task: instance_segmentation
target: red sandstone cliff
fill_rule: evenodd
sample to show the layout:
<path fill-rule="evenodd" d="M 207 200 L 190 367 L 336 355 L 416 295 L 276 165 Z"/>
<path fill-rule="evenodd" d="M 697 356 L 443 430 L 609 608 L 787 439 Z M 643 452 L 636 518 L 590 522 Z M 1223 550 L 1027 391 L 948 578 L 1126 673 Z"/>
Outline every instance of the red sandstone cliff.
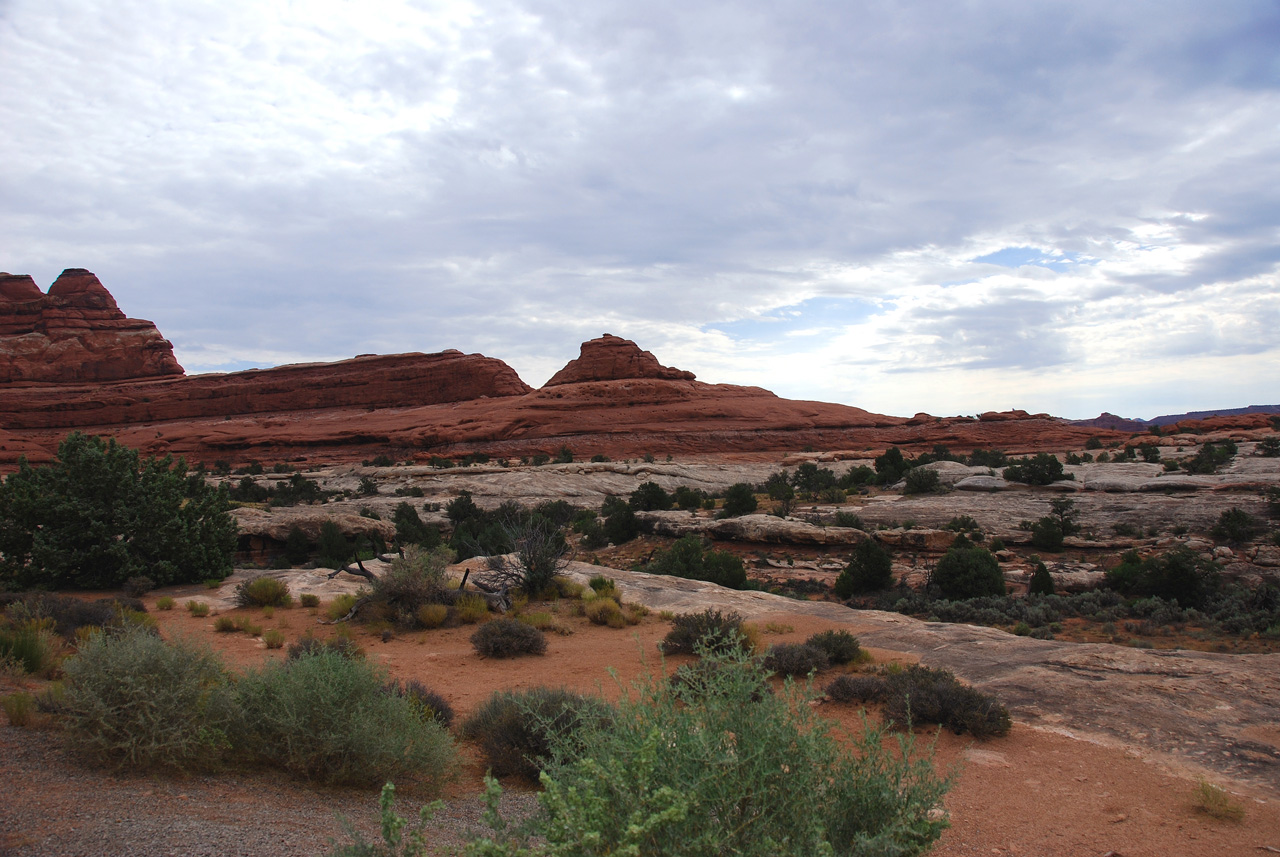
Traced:
<path fill-rule="evenodd" d="M 71 269 L 43 296 L 29 277 L 0 276 L 0 353 L 7 356 L 7 383 L 0 383 L 0 463 L 12 464 L 22 453 L 35 460 L 49 457 L 69 429 L 109 434 L 149 454 L 174 453 L 194 459 L 350 461 L 393 450 L 399 457 L 484 451 L 499 457 L 553 451 L 568 443 L 579 455 L 600 452 L 616 457 L 673 452 L 756 452 L 812 448 L 875 452 L 893 444 L 920 451 L 941 443 L 963 452 L 976 447 L 997 447 L 1013 453 L 1071 446 L 1098 432 L 1043 415 L 1007 412 L 979 418 L 890 417 L 843 405 L 782 399 L 762 388 L 698 382 L 690 372 L 666 366 L 631 341 L 607 334 L 583 344 L 580 354 L 537 391 L 530 388 L 502 361 L 456 351 L 357 358 L 330 364 L 307 364 L 237 373 L 183 376 L 167 343 L 149 322 L 127 319 L 92 273 Z M 45 346 L 24 351 L 23 343 L 38 341 Z"/>
<path fill-rule="evenodd" d="M 45 295 L 29 276 L 0 273 L 0 383 L 27 382 L 95 382 L 152 377 L 181 376 L 184 371 L 173 356 L 171 343 L 164 339 L 151 321 L 128 319 L 96 277 L 84 269 L 65 269 Z"/>

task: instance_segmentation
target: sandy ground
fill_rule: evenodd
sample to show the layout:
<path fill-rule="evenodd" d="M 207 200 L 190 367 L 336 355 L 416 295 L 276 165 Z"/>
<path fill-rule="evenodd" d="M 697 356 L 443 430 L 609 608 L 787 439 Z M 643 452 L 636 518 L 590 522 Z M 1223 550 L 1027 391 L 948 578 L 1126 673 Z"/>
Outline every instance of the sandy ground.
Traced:
<path fill-rule="evenodd" d="M 1151 760 L 1141 752 L 1016 723 L 1009 737 L 979 742 L 945 733 L 937 737 L 936 760 L 941 768 L 957 770 L 955 784 L 945 800 L 952 826 L 932 853 L 939 855 L 1161 855 L 1208 856 L 1280 853 L 1280 795 L 1219 780 L 1246 809 L 1243 822 L 1218 821 L 1196 811 L 1192 799 L 1195 777 Z M 176 781 L 156 774 L 118 778 L 84 768 L 60 749 L 52 732 L 5 727 L 0 730 L 0 774 L 10 785 L 0 804 L 0 854 L 95 853 L 56 849 L 49 833 L 75 816 L 91 818 L 111 788 L 142 795 L 176 824 L 201 806 L 245 804 L 226 824 L 246 829 L 275 821 L 276 853 L 322 853 L 325 837 L 339 835 L 332 808 L 372 820 L 375 793 L 325 792 L 319 809 L 307 809 L 315 794 L 270 772 L 246 772 Z M 670 626 L 655 615 L 626 630 L 598 627 L 572 615 L 563 601 L 561 619 L 571 634 L 549 634 L 545 656 L 488 661 L 477 656 L 468 641 L 474 626 L 397 634 L 388 641 L 357 627 L 356 638 L 372 662 L 383 665 L 393 678 L 416 678 L 446 696 L 462 719 L 496 689 L 559 685 L 613 697 L 646 671 L 665 668 L 655 646 Z M 165 634 L 207 638 L 233 665 L 246 666 L 285 655 L 244 634 L 216 634 L 212 617 L 194 618 L 182 609 L 155 611 L 153 595 L 148 601 Z M 764 643 L 801 641 L 814 632 L 836 626 L 815 617 L 782 613 L 756 618 Z M 291 641 L 310 631 L 322 636 L 333 632 L 315 611 L 294 607 L 265 618 L 260 610 L 242 611 L 267 628 L 279 628 Z M 463 777 L 449 789 L 450 806 L 474 803 L 484 771 L 472 754 Z M 826 703 L 819 711 L 854 729 L 860 715 L 855 707 Z M 109 814 L 128 825 L 134 811 L 126 797 L 114 796 Z M 306 810 L 308 821 L 293 834 L 281 818 Z M 878 662 L 911 658 L 873 649 Z M 98 853 L 136 853 L 106 845 Z M 682 660 L 673 657 L 664 665 L 669 671 Z M 257 853 L 246 837 L 244 854 Z M 193 847 L 163 853 L 198 853 Z M 282 804 L 273 816 L 271 802 Z"/>

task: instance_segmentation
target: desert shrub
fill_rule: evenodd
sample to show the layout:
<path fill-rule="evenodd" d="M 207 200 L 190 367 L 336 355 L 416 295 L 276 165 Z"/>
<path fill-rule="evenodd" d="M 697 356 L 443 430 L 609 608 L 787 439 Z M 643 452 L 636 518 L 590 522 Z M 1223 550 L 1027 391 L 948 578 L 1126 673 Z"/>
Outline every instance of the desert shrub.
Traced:
<path fill-rule="evenodd" d="M 700 612 L 681 614 L 673 618 L 674 626 L 663 639 L 659 647 L 664 654 L 692 654 L 700 647 L 715 653 L 732 650 L 748 650 L 751 644 L 743 626 L 743 617 L 735 612 L 723 613 L 717 609 L 708 608 Z"/>
<path fill-rule="evenodd" d="M 396 507 L 393 514 L 393 522 L 396 528 L 396 542 L 401 545 L 414 545 L 429 549 L 438 547 L 442 542 L 441 535 L 437 527 L 425 524 L 421 519 L 416 510 L 407 502 L 401 502 Z"/>
<path fill-rule="evenodd" d="M 1261 528 L 1261 523 L 1252 515 L 1236 507 L 1221 513 L 1217 521 L 1209 532 L 1215 540 L 1231 544 L 1239 544 L 1251 541 Z"/>
<path fill-rule="evenodd" d="M 132 598 L 138 598 L 155 588 L 155 583 L 151 578 L 143 575 L 128 578 L 122 586 L 122 590 L 125 595 Z"/>
<path fill-rule="evenodd" d="M 474 624 L 487 618 L 489 610 L 488 603 L 480 594 L 468 593 L 458 597 L 454 604 L 454 609 L 457 619 L 465 624 Z"/>
<path fill-rule="evenodd" d="M 307 608 L 315 608 L 319 606 L 320 600 L 318 595 L 313 593 L 304 593 L 299 596 L 299 602 L 302 607 Z"/>
<path fill-rule="evenodd" d="M 984 548 L 972 546 L 952 547 L 939 561 L 932 576 L 932 583 L 939 587 L 944 598 L 961 599 L 1005 594 L 1004 578 L 998 562 L 992 553 Z"/>
<path fill-rule="evenodd" d="M 591 577 L 588 582 L 590 589 L 598 595 L 602 597 L 618 599 L 618 590 L 615 581 L 604 575 L 597 574 Z"/>
<path fill-rule="evenodd" d="M 804 645 L 819 649 L 826 653 L 831 664 L 842 665 L 862 660 L 862 652 L 858 638 L 845 630 L 828 630 L 811 635 L 806 641 Z"/>
<path fill-rule="evenodd" d="M 337 636 L 325 639 L 314 637 L 308 633 L 295 643 L 289 645 L 287 649 L 287 657 L 292 660 L 319 654 L 332 654 L 355 659 L 363 656 L 357 644 L 350 638 L 345 636 Z"/>
<path fill-rule="evenodd" d="M 21 692 L 14 692 L 0 697 L 0 706 L 4 711 L 11 726 L 18 728 L 24 728 L 33 724 L 36 707 L 35 697 L 31 693 Z"/>
<path fill-rule="evenodd" d="M 866 526 L 860 516 L 854 513 L 843 511 L 836 511 L 834 518 L 834 525 L 838 527 L 865 530 Z"/>
<path fill-rule="evenodd" d="M 868 538 L 854 546 L 849 562 L 834 584 L 834 592 L 841 598 L 848 598 L 854 595 L 886 588 L 893 584 L 892 569 L 892 561 L 889 553 L 873 539 Z"/>
<path fill-rule="evenodd" d="M 634 509 L 640 511 L 662 511 L 669 510 L 672 506 L 673 500 L 662 487 L 650 480 L 642 484 L 629 496 L 628 504 Z"/>
<path fill-rule="evenodd" d="M 457 749 L 446 730 L 435 722 L 424 722 L 407 699 L 384 692 L 385 678 L 379 670 L 361 660 L 345 657 L 335 652 L 318 652 L 247 672 L 236 684 L 236 694 L 244 715 L 237 743 L 251 758 L 308 779 L 343 785 L 369 785 L 401 775 L 413 774 L 438 787 L 454 770 Z"/>
<path fill-rule="evenodd" d="M 424 721 L 433 721 L 447 729 L 452 725 L 456 715 L 451 705 L 443 696 L 416 680 L 392 681 L 385 686 L 386 693 L 405 698 L 409 702 L 417 716 Z"/>
<path fill-rule="evenodd" d="M 242 629 L 240 624 L 234 617 L 224 614 L 216 617 L 214 623 L 214 630 L 219 633 L 228 633 L 237 632 Z"/>
<path fill-rule="evenodd" d="M 259 576 L 243 581 L 237 585 L 235 592 L 236 603 L 242 607 L 278 606 L 285 607 L 292 605 L 292 599 L 287 584 L 280 580 L 269 576 Z"/>
<path fill-rule="evenodd" d="M 718 674 L 726 670 L 736 670 L 740 672 L 749 672 L 754 682 L 754 687 L 745 697 L 748 702 L 758 702 L 775 692 L 768 680 L 770 674 L 753 665 L 714 656 L 679 666 L 671 675 L 669 682 L 672 692 L 679 700 L 688 704 L 699 704 L 706 695 L 723 692 L 728 687 L 734 687 L 732 683 L 728 685 Z"/>
<path fill-rule="evenodd" d="M 510 555 L 489 555 L 490 578 L 535 596 L 549 587 L 564 568 L 569 548 L 560 526 L 538 513 L 512 510 L 506 511 L 500 508 L 492 525 L 501 532 L 505 544 L 509 545 Z"/>
<path fill-rule="evenodd" d="M 562 689 L 538 687 L 526 690 L 495 692 L 461 727 L 462 736 L 478 744 L 492 773 L 498 777 L 515 775 L 534 782 L 549 761 L 554 743 L 562 754 L 580 752 L 584 746 L 576 738 L 590 728 L 612 721 L 612 708 L 601 699 Z"/>
<path fill-rule="evenodd" d="M 0 485 L 0 583 L 8 582 L 19 588 L 115 589 L 132 577 L 145 576 L 161 586 L 193 582 L 209 577 L 223 578 L 229 572 L 237 534 L 226 491 L 210 488 L 202 478 L 188 478 L 185 463 L 168 458 L 141 458 L 137 452 L 115 442 L 74 432 L 62 440 L 54 463 L 33 469 L 25 460 Z"/>
<path fill-rule="evenodd" d="M 425 604 L 417 610 L 415 617 L 418 624 L 423 628 L 432 629 L 440 627 L 448 619 L 448 608 L 442 604 Z"/>
<path fill-rule="evenodd" d="M 1036 595 L 1053 595 L 1055 591 L 1055 585 L 1052 576 L 1044 562 L 1037 562 L 1029 582 L 1029 594 Z"/>
<path fill-rule="evenodd" d="M 1001 736 L 1008 733 L 1011 723 L 1007 710 L 997 699 L 960 683 L 950 671 L 914 665 L 886 677 L 885 712 L 886 719 L 900 726 L 934 723 L 948 727 L 958 734 L 967 732 L 979 738 Z"/>
<path fill-rule="evenodd" d="M 1216 819 L 1237 822 L 1243 819 L 1245 813 L 1243 805 L 1233 799 L 1225 789 L 1200 779 L 1193 791 L 1192 796 L 1193 805 L 1197 811 Z"/>
<path fill-rule="evenodd" d="M 902 479 L 906 473 L 913 465 L 905 459 L 899 447 L 890 447 L 886 452 L 875 458 L 873 462 L 876 474 L 876 483 L 883 485 L 891 485 Z"/>
<path fill-rule="evenodd" d="M 753 487 L 747 483 L 735 483 L 725 490 L 723 507 L 718 517 L 724 518 L 735 517 L 750 514 L 756 511 L 758 504 L 753 492 Z"/>
<path fill-rule="evenodd" d="M 762 677 L 759 665 L 739 658 L 734 667 L 713 672 L 707 692 L 692 696 L 653 676 L 637 685 L 610 721 L 588 725 L 567 742 L 553 740 L 539 800 L 543 812 L 535 817 L 532 831 L 549 853 L 644 854 L 696 857 L 731 854 L 747 857 L 793 857 L 825 853 L 916 855 L 928 849 L 947 825 L 939 803 L 949 784 L 935 775 L 930 759 L 913 759 L 909 736 L 892 750 L 884 745 L 881 731 L 871 726 L 846 745 L 812 709 L 808 692 L 790 685 L 786 693 L 757 698 Z M 487 854 L 528 854 L 519 847 L 478 842 Z M 583 848 L 584 831 L 590 831 L 590 850 Z"/>
<path fill-rule="evenodd" d="M 325 609 L 326 617 L 331 621 L 337 621 L 342 619 L 348 615 L 359 600 L 356 595 L 348 593 L 343 593 L 334 598 Z"/>
<path fill-rule="evenodd" d="M 317 546 L 318 560 L 322 566 L 330 568 L 342 568 L 349 562 L 354 554 L 353 548 L 334 521 L 326 520 L 322 525 Z"/>
<path fill-rule="evenodd" d="M 186 608 L 193 617 L 200 618 L 207 616 L 210 611 L 209 603 L 190 600 L 186 603 Z"/>
<path fill-rule="evenodd" d="M 1009 466 L 1003 470 L 1003 478 L 1012 482 L 1019 482 L 1034 485 L 1047 485 L 1062 479 L 1075 479 L 1073 474 L 1064 474 L 1062 462 L 1055 456 L 1049 453 L 1039 453 L 1033 457 L 1009 460 Z"/>
<path fill-rule="evenodd" d="M 164 611 L 172 610 L 175 605 L 175 599 L 170 596 L 159 596 L 156 601 L 156 609 Z"/>
<path fill-rule="evenodd" d="M 1031 544 L 1036 548 L 1051 553 L 1058 553 L 1062 551 L 1064 546 L 1064 535 L 1058 521 L 1051 517 L 1045 516 L 1037 520 L 1031 527 Z"/>
<path fill-rule="evenodd" d="M 942 529 L 960 533 L 969 533 L 980 532 L 981 528 L 977 521 L 972 517 L 968 515 L 954 516 L 947 524 L 943 525 Z"/>
<path fill-rule="evenodd" d="M 623 628 L 627 623 L 621 608 L 613 598 L 607 597 L 598 597 L 583 604 L 585 616 L 594 624 L 605 625 L 615 628 Z"/>
<path fill-rule="evenodd" d="M 824 691 L 826 696 L 837 702 L 878 702 L 884 699 L 888 690 L 887 682 L 883 677 L 875 675 L 843 675 L 837 677 L 827 685 Z"/>
<path fill-rule="evenodd" d="M 939 474 L 936 470 L 924 467 L 916 467 L 908 471 L 905 475 L 905 482 L 903 493 L 910 495 L 919 494 L 936 493 L 942 490 Z"/>
<path fill-rule="evenodd" d="M 677 486 L 672 495 L 673 504 L 679 509 L 689 511 L 696 510 L 702 507 L 705 496 L 702 490 L 683 486 Z"/>
<path fill-rule="evenodd" d="M 605 520 L 603 531 L 609 542 L 619 545 L 633 540 L 640 532 L 639 522 L 631 508 L 626 503 L 620 503 L 612 506 L 607 512 L 602 509 Z"/>
<path fill-rule="evenodd" d="M 1123 556 L 1121 564 L 1107 572 L 1106 585 L 1129 596 L 1155 596 L 1169 600 L 1175 600 L 1184 607 L 1201 607 L 1221 583 L 1216 564 L 1202 559 L 1194 552 L 1184 547 L 1179 547 L 1162 555 L 1140 560 L 1136 552 L 1130 551 Z"/>
<path fill-rule="evenodd" d="M 763 664 L 767 670 L 785 676 L 804 676 L 827 668 L 830 663 L 828 654 L 822 649 L 804 644 L 794 644 L 784 643 L 771 646 L 765 656 Z"/>
<path fill-rule="evenodd" d="M 262 634 L 262 639 L 267 649 L 278 649 L 283 648 L 285 641 L 285 637 L 283 633 L 277 629 L 271 629 Z"/>
<path fill-rule="evenodd" d="M 498 618 L 482 624 L 471 636 L 471 644 L 482 657 L 503 658 L 526 654 L 540 655 L 546 652 L 546 640 L 541 631 L 517 620 L 506 618 Z"/>
<path fill-rule="evenodd" d="M 1237 446 L 1230 440 L 1217 443 L 1206 442 L 1200 447 L 1195 456 L 1182 461 L 1182 468 L 1189 473 L 1196 474 L 1212 474 L 1221 466 L 1230 460 L 1237 453 Z"/>
<path fill-rule="evenodd" d="M 673 576 L 710 582 L 733 589 L 743 589 L 748 582 L 742 561 L 729 551 L 708 550 L 701 536 L 691 533 L 682 537 L 665 550 L 659 551 L 643 569 L 647 573 Z"/>
<path fill-rule="evenodd" d="M 227 746 L 227 732 L 237 715 L 221 662 L 212 651 L 191 641 L 180 640 L 170 643 L 142 630 L 126 630 L 116 633 L 97 633 L 90 636 L 64 665 L 66 677 L 61 705 L 69 735 L 75 747 L 93 758 L 125 768 L 153 767 L 181 769 L 207 767 L 216 763 Z"/>
<path fill-rule="evenodd" d="M 56 658 L 52 620 L 48 618 L 37 618 L 33 617 L 16 620 L 0 620 L 0 663 L 11 660 L 25 673 L 35 675 L 44 674 L 53 668 Z"/>
<path fill-rule="evenodd" d="M 1274 435 L 1262 439 L 1257 445 L 1257 454 L 1263 457 L 1280 457 L 1280 438 Z"/>
<path fill-rule="evenodd" d="M 441 602 L 446 585 L 446 569 L 453 556 L 452 551 L 444 547 L 427 550 L 415 544 L 404 546 L 403 554 L 393 559 L 388 570 L 373 583 L 372 592 L 374 600 L 383 606 L 386 614 L 402 625 L 411 627 L 416 624 L 418 611 L 426 604 Z"/>

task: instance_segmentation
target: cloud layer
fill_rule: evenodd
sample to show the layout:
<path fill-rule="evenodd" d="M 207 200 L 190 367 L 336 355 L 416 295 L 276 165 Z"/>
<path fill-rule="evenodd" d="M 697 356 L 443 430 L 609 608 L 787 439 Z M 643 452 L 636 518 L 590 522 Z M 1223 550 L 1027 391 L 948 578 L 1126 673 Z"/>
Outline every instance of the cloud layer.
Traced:
<path fill-rule="evenodd" d="M 969 413 L 1011 406 L 1081 418 L 1106 410 L 1137 416 L 1275 401 L 1280 352 L 1280 58 L 1280 15 L 1272 3 L 919 3 L 793 3 L 343 2 L 10 0 L 0 4 L 0 267 L 49 283 L 64 266 L 94 269 L 130 315 L 154 318 L 190 372 L 449 347 L 501 357 L 536 386 L 576 354 L 579 341 L 611 331 L 708 380 L 763 385 L 785 396 L 840 401 L 887 413 Z"/>

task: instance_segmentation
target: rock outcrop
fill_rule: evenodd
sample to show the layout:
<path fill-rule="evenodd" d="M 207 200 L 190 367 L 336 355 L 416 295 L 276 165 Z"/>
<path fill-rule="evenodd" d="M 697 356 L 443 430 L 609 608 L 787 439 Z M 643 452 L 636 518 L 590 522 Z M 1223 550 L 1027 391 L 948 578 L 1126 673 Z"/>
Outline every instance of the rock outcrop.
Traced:
<path fill-rule="evenodd" d="M 640 349 L 634 342 L 607 333 L 600 337 L 582 344 L 579 358 L 571 361 L 551 378 L 543 387 L 550 387 L 584 382 L 617 381 L 632 379 L 695 380 L 694 373 L 674 368 L 662 366 L 652 353 Z"/>
<path fill-rule="evenodd" d="M 127 318 L 95 275 L 85 269 L 65 269 L 45 295 L 29 276 L 0 273 L 0 383 L 63 382 L 99 382 L 184 375 L 173 354 L 172 346 L 150 321 Z"/>

